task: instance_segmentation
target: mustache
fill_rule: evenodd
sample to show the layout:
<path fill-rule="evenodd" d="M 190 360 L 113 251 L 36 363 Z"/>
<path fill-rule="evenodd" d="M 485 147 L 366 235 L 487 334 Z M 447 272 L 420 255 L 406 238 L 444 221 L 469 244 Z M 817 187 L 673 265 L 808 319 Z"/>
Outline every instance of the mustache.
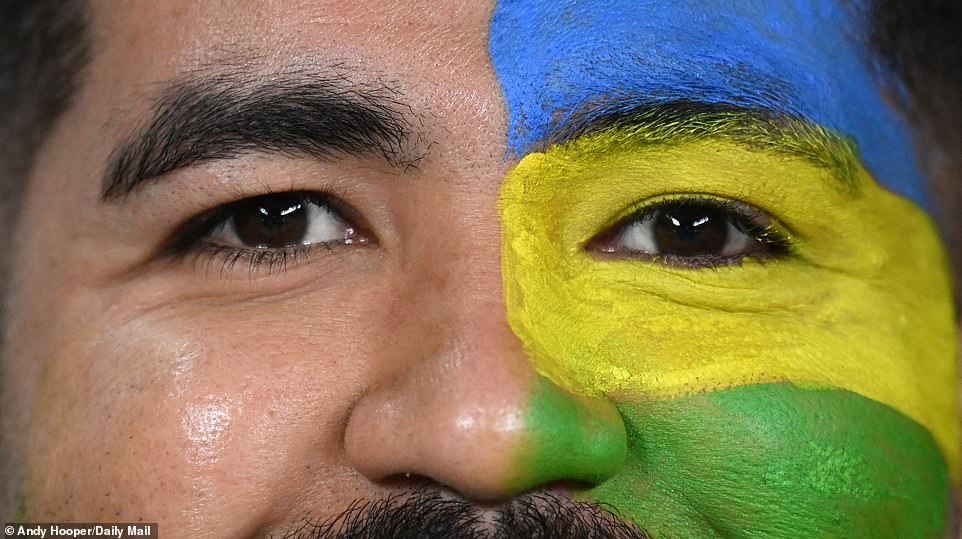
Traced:
<path fill-rule="evenodd" d="M 652 539 L 648 534 L 633 524 L 618 517 L 613 510 L 599 504 L 580 502 L 546 493 L 534 493 L 522 496 L 494 510 L 485 511 L 465 500 L 447 497 L 435 492 L 424 492 L 411 495 L 401 495 L 373 501 L 357 501 L 338 516 L 320 523 L 307 522 L 300 528 L 285 535 L 282 539 L 451 539 L 455 538 L 478 539 Z"/>

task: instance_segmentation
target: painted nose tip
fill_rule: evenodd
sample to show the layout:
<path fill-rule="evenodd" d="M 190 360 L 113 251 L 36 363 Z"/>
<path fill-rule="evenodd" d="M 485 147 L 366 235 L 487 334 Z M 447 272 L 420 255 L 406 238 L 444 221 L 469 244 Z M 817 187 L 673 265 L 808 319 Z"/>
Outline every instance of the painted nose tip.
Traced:
<path fill-rule="evenodd" d="M 617 473 L 623 467 L 628 451 L 628 442 L 624 421 L 614 404 L 607 399 L 573 394 L 540 377 L 530 400 L 527 422 L 527 438 L 520 448 L 510 478 L 510 491 L 521 492 L 556 482 L 573 482 L 591 486 L 602 483 Z"/>

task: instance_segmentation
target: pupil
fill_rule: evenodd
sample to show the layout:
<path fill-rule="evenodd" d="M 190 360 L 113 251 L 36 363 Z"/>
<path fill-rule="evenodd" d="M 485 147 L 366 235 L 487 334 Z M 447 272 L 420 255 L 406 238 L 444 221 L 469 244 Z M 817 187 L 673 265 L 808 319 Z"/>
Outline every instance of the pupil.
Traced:
<path fill-rule="evenodd" d="M 680 256 L 717 255 L 721 254 L 727 241 L 728 222 L 723 211 L 709 207 L 687 204 L 683 206 L 669 207 L 661 210 L 655 215 L 654 232 L 656 246 L 659 254 Z"/>
<path fill-rule="evenodd" d="M 238 210 L 234 217 L 234 226 L 239 239 L 246 245 L 261 248 L 284 248 L 302 243 L 308 224 L 307 210 L 302 197 L 292 193 L 292 195 L 269 195 L 255 198 Z"/>

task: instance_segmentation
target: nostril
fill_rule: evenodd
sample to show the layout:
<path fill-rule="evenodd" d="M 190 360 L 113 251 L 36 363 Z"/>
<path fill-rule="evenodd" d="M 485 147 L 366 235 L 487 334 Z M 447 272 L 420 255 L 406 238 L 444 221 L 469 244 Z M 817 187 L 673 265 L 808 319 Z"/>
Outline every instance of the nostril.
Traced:
<path fill-rule="evenodd" d="M 598 483 L 587 481 L 582 481 L 571 479 L 553 481 L 537 486 L 521 494 L 541 493 L 545 492 L 552 493 L 573 494 L 582 493 L 597 487 Z"/>
<path fill-rule="evenodd" d="M 426 489 L 435 490 L 444 490 L 447 488 L 437 481 L 427 476 L 418 473 L 410 472 L 394 473 L 375 482 L 381 486 L 393 490 L 401 491 L 406 490 L 422 490 Z"/>

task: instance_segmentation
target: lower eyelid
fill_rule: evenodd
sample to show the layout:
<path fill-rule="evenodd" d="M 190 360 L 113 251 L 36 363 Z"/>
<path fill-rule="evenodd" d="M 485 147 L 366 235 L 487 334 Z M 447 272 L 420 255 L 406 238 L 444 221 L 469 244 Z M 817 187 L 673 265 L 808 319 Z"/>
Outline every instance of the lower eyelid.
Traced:
<path fill-rule="evenodd" d="M 299 245 L 281 249 L 241 249 L 215 244 L 201 244 L 187 255 L 187 261 L 197 271 L 222 278 L 229 278 L 234 272 L 241 272 L 248 278 L 260 275 L 274 275 L 310 262 L 313 258 L 349 245 L 336 242 Z M 353 249 L 367 247 L 369 243 L 359 243 L 349 246 Z"/>
<path fill-rule="evenodd" d="M 296 264 L 309 256 L 309 250 L 302 246 L 288 249 L 240 249 L 214 244 L 209 244 L 198 249 L 193 262 L 195 266 L 202 264 L 204 273 L 209 275 L 213 273 L 216 267 L 220 266 L 217 272 L 221 278 L 237 270 L 237 266 L 246 267 L 248 276 L 252 276 L 260 270 L 265 268 L 268 275 L 276 273 L 278 269 L 285 269 L 290 265 Z"/>

